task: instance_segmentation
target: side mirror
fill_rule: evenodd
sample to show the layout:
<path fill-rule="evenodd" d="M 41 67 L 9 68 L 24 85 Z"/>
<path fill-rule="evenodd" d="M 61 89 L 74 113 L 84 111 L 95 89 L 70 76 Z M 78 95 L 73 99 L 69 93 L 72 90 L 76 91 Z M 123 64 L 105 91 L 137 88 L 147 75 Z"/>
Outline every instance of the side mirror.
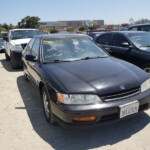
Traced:
<path fill-rule="evenodd" d="M 7 42 L 9 42 L 9 38 L 6 36 L 2 38 L 4 39 L 3 40 Z"/>
<path fill-rule="evenodd" d="M 30 61 L 34 61 L 35 62 L 36 61 L 36 57 L 32 55 L 28 54 L 26 55 L 25 56 L 25 60 Z"/>
<path fill-rule="evenodd" d="M 130 47 L 128 46 L 130 46 L 128 42 L 125 42 L 121 44 L 121 47 L 128 48 Z"/>

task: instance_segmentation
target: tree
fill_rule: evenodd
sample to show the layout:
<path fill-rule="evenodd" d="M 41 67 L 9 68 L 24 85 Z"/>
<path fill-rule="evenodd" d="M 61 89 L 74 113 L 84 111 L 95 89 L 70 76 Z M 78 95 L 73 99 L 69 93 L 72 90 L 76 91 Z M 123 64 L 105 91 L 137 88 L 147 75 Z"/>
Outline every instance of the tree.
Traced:
<path fill-rule="evenodd" d="M 0 34 L 3 30 L 3 32 L 7 32 L 7 30 L 1 26 L 0 27 Z"/>
<path fill-rule="evenodd" d="M 15 29 L 17 27 L 12 24 L 9 25 L 9 30 Z"/>
<path fill-rule="evenodd" d="M 134 19 L 132 18 L 129 19 L 130 24 L 134 24 Z"/>
<path fill-rule="evenodd" d="M 92 25 L 88 27 L 90 28 L 88 29 L 92 30 L 95 30 L 97 28 L 97 24 L 94 22 L 90 24 Z"/>
<path fill-rule="evenodd" d="M 79 32 L 80 31 L 88 30 L 88 27 L 86 26 L 80 26 L 79 28 Z"/>
<path fill-rule="evenodd" d="M 138 23 L 145 24 L 146 23 L 150 23 L 150 21 L 147 19 L 141 18 L 143 19 L 141 19 L 135 22 Z"/>
<path fill-rule="evenodd" d="M 28 16 L 24 18 L 19 22 L 18 23 L 19 28 L 39 28 L 40 24 L 40 22 L 39 24 L 40 18 L 38 17 L 32 16 Z"/>
<path fill-rule="evenodd" d="M 55 28 L 51 29 L 50 32 L 51 34 L 58 33 L 58 30 Z"/>
<path fill-rule="evenodd" d="M 67 30 L 67 32 L 73 32 L 74 30 L 74 28 L 72 27 L 68 27 Z"/>
<path fill-rule="evenodd" d="M 1 26 L 4 28 L 8 31 L 9 29 L 9 25 L 5 23 Z"/>

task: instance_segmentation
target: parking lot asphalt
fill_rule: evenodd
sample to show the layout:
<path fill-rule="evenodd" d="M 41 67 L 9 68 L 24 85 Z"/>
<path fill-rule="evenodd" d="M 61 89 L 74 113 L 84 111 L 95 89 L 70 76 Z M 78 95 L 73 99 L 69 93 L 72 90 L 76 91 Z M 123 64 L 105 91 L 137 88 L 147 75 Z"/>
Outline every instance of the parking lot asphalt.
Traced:
<path fill-rule="evenodd" d="M 48 124 L 45 119 L 42 107 L 42 103 L 37 89 L 35 89 L 31 83 L 24 80 L 22 69 L 16 70 L 11 69 L 10 62 L 5 60 L 4 54 L 0 54 L 0 150 L 49 150 L 53 149 L 62 150 L 84 150 L 89 149 L 112 150 L 150 150 L 150 110 L 133 117 L 111 124 L 106 125 L 87 130 L 69 130 L 65 129 L 58 125 L 53 126 Z"/>

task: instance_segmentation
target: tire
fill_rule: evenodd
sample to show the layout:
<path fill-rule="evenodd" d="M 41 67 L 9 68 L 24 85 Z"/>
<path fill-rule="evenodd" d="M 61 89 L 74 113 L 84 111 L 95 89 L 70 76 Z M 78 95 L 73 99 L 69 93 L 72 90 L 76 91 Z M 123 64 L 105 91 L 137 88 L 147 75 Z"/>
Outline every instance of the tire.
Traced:
<path fill-rule="evenodd" d="M 10 60 L 10 58 L 5 50 L 5 56 L 6 60 Z"/>
<path fill-rule="evenodd" d="M 144 71 L 148 73 L 149 76 L 150 74 L 150 64 L 145 64 L 142 68 Z"/>
<path fill-rule="evenodd" d="M 28 76 L 25 72 L 24 74 L 24 77 L 25 81 L 29 82 Z"/>
<path fill-rule="evenodd" d="M 23 69 L 24 77 L 25 81 L 29 82 L 28 76 L 25 72 L 24 68 L 25 68 L 23 64 Z"/>
<path fill-rule="evenodd" d="M 10 57 L 11 65 L 13 69 L 15 69 L 19 68 L 19 66 L 15 61 L 13 57 Z"/>
<path fill-rule="evenodd" d="M 42 95 L 43 107 L 45 115 L 45 117 L 48 122 L 48 123 L 53 124 L 55 124 L 54 114 L 53 116 L 51 109 L 50 96 L 48 92 L 47 91 L 46 87 L 44 86 L 42 89 Z"/>

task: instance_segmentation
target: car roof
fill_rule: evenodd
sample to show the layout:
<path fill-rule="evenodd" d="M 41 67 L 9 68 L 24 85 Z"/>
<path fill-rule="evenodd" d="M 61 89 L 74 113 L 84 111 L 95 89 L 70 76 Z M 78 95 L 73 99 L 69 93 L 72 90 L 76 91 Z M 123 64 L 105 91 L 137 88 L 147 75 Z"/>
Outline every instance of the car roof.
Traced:
<path fill-rule="evenodd" d="M 131 33 L 135 33 L 133 34 L 140 33 L 148 33 L 144 31 L 113 31 L 111 32 L 107 32 L 102 34 L 102 35 L 112 33 L 118 33 L 127 35 Z M 100 36 L 101 36 L 101 35 L 100 34 Z"/>
<path fill-rule="evenodd" d="M 22 29 L 13 29 L 9 31 L 13 31 L 24 30 L 39 30 L 37 29 L 31 29 L 26 28 Z"/>
<path fill-rule="evenodd" d="M 89 36 L 88 35 L 80 34 L 48 34 L 46 35 L 41 35 L 35 36 L 36 38 L 47 39 L 56 39 L 60 38 L 62 39 L 65 38 L 63 39 L 68 38 L 89 38 Z"/>
<path fill-rule="evenodd" d="M 145 23 L 147 24 L 138 24 L 132 25 L 128 28 L 139 26 L 143 26 L 150 25 L 150 23 Z"/>
<path fill-rule="evenodd" d="M 144 31 L 113 31 L 113 33 L 120 33 L 124 34 L 135 33 L 147 33 Z"/>

